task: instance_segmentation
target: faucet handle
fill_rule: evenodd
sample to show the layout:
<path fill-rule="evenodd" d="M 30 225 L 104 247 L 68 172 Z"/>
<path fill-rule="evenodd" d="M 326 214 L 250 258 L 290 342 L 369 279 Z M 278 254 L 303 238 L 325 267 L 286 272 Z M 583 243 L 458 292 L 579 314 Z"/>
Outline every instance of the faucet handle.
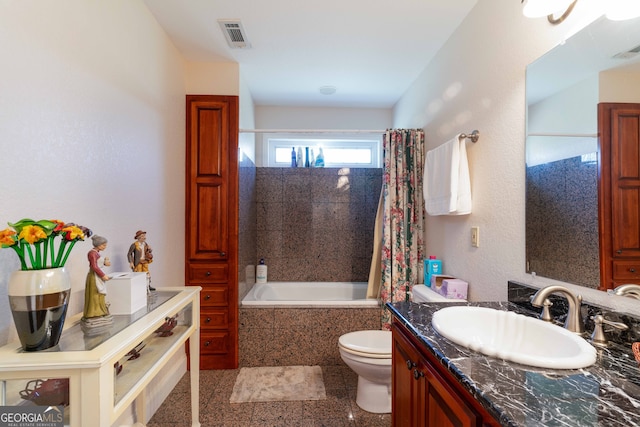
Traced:
<path fill-rule="evenodd" d="M 553 318 L 550 312 L 550 307 L 554 304 L 548 299 L 543 300 L 543 305 L 542 310 L 539 316 L 539 320 L 540 319 L 547 322 L 552 322 Z"/>
<path fill-rule="evenodd" d="M 591 317 L 594 322 L 594 330 L 591 336 L 591 340 L 592 344 L 603 347 L 608 347 L 608 342 L 604 330 L 604 325 L 606 324 L 615 328 L 622 330 L 627 330 L 628 326 L 621 322 L 614 322 L 607 319 L 603 315 L 599 314 Z"/>

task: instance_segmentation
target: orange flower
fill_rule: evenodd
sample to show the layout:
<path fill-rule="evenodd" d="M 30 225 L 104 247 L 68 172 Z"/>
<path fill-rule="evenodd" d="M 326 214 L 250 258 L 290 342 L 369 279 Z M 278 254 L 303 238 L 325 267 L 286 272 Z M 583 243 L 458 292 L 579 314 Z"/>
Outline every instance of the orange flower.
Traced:
<path fill-rule="evenodd" d="M 64 221 L 56 220 L 55 219 L 50 221 L 53 223 L 55 223 L 55 227 L 53 230 L 54 233 L 58 233 L 62 230 L 65 225 Z"/>
<path fill-rule="evenodd" d="M 4 247 L 6 247 L 14 245 L 18 241 L 13 237 L 17 234 L 14 230 L 7 228 L 7 229 L 0 231 L 0 244 Z"/>
<path fill-rule="evenodd" d="M 47 238 L 47 234 L 42 227 L 35 225 L 26 225 L 21 231 L 19 235 L 19 239 L 23 239 L 30 244 L 34 243 Z"/>
<path fill-rule="evenodd" d="M 85 235 L 84 234 L 82 230 L 78 227 L 74 225 L 75 226 L 69 226 L 62 228 L 62 232 L 64 235 L 65 240 L 71 241 L 79 239 L 80 240 L 84 240 Z"/>

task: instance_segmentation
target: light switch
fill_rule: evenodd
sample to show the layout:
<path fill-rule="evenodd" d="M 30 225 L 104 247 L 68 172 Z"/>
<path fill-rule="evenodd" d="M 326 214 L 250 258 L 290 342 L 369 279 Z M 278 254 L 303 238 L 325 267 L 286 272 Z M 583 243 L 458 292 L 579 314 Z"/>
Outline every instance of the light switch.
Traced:
<path fill-rule="evenodd" d="M 471 243 L 472 247 L 479 247 L 479 227 L 477 226 L 473 226 L 475 227 L 471 227 Z"/>

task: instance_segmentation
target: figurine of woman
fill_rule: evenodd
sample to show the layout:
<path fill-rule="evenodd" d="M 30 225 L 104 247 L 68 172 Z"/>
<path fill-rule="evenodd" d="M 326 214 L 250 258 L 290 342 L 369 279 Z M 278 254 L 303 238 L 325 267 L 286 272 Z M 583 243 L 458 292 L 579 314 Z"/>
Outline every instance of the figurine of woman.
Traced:
<path fill-rule="evenodd" d="M 85 293 L 85 299 L 83 317 L 87 319 L 105 316 L 110 316 L 110 314 L 105 300 L 106 292 L 105 282 L 111 278 L 103 272 L 99 264 L 100 254 L 107 246 L 107 239 L 101 236 L 94 235 L 92 238 L 93 247 L 88 253 L 89 266 L 90 268 L 86 278 Z M 103 266 L 110 266 L 109 258 L 105 257 Z"/>

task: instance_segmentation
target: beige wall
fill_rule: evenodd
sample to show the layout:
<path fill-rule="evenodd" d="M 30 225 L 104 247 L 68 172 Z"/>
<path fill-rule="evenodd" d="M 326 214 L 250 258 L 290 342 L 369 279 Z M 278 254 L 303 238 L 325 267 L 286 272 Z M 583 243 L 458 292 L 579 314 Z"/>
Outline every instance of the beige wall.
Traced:
<path fill-rule="evenodd" d="M 601 102 L 625 102 L 636 103 L 640 102 L 640 73 L 636 72 L 626 71 L 609 71 L 600 73 L 599 80 L 599 96 Z"/>
<path fill-rule="evenodd" d="M 529 63 L 596 18 L 589 9 L 590 1 L 578 2 L 572 15 L 560 26 L 552 26 L 544 18 L 530 19 L 523 17 L 521 3 L 510 0 L 481 0 L 475 7 L 394 108 L 394 127 L 424 127 L 426 134 L 427 149 L 432 149 L 459 133 L 478 129 L 482 134 L 477 144 L 467 143 L 473 198 L 473 213 L 467 216 L 427 217 L 425 230 L 427 254 L 436 255 L 443 260 L 444 272 L 468 280 L 470 284 L 469 295 L 471 300 L 505 300 L 507 295 L 507 282 L 510 278 L 532 283 L 532 278 L 525 273 L 525 171 L 524 167 L 525 99 L 525 68 Z M 472 248 L 470 242 L 471 226 L 480 226 L 480 248 Z M 589 298 L 606 298 L 604 293 L 595 291 L 594 295 L 583 292 Z M 537 278 L 534 284 L 544 284 L 543 279 Z"/>
<path fill-rule="evenodd" d="M 155 257 L 150 269 L 155 287 L 182 285 L 184 281 L 184 122 L 185 73 L 183 60 L 141 0 L 119 0 L 101 1 L 69 0 L 62 2 L 23 0 L 2 2 L 0 9 L 0 94 L 0 150 L 3 165 L 0 169 L 0 227 L 25 217 L 75 221 L 110 239 L 106 253 L 113 261 L 112 271 L 127 271 L 126 253 L 137 229 L 146 229 Z M 2 249 L 0 253 L 0 346 L 15 336 L 6 294 L 7 281 L 10 273 L 20 267 L 12 250 Z M 72 280 L 70 315 L 82 311 L 85 278 L 88 268 L 86 255 L 91 247 L 90 240 L 77 244 L 67 264 Z M 172 384 L 159 386 L 158 390 L 171 390 Z M 153 396 L 149 401 L 152 406 L 161 404 Z M 168 371 L 182 366 L 177 362 Z"/>

